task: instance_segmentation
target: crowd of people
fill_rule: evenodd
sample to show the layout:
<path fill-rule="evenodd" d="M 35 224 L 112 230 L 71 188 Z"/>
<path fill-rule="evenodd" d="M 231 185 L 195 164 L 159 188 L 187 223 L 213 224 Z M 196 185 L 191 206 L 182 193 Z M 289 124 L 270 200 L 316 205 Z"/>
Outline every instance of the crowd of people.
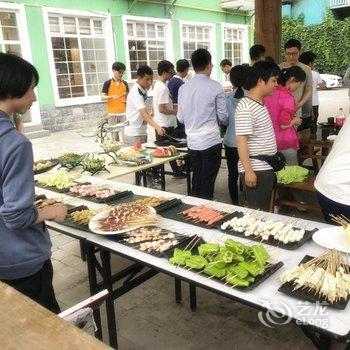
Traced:
<path fill-rule="evenodd" d="M 198 49 L 192 53 L 191 62 L 183 59 L 176 62 L 176 68 L 171 62 L 164 60 L 158 63 L 158 77 L 153 83 L 153 71 L 147 64 L 138 68 L 136 81 L 131 88 L 122 78 L 126 68 L 123 63 L 117 62 L 112 65 L 113 77 L 104 83 L 100 99 L 107 102 L 108 122 L 114 124 L 126 121 L 122 136 L 123 144 L 132 145 L 137 141 L 147 142 L 147 125 L 151 126 L 155 131 L 157 141 L 167 136 L 186 137 L 191 168 L 193 172 L 192 195 L 213 200 L 215 184 L 222 160 L 222 150 L 224 146 L 228 170 L 228 188 L 233 204 L 239 204 L 239 180 L 242 184 L 246 205 L 251 208 L 268 210 L 272 191 L 275 184 L 275 170 L 281 166 L 298 164 L 297 151 L 310 136 L 315 137 L 317 129 L 318 105 L 317 86 L 320 82 L 320 76 L 314 70 L 316 55 L 312 52 L 301 52 L 301 42 L 292 38 L 283 45 L 286 61 L 277 65 L 271 57 L 265 57 L 265 48 L 261 45 L 254 45 L 250 50 L 251 63 L 233 66 L 228 59 L 223 60 L 220 65 L 232 87 L 224 92 L 223 86 L 211 78 L 213 67 L 211 53 L 204 49 Z M 16 55 L 0 53 L 0 232 L 0 280 L 6 282 L 54 312 L 59 312 L 52 285 L 51 243 L 44 220 L 63 221 L 68 212 L 65 204 L 54 204 L 38 210 L 34 204 L 35 196 L 32 147 L 30 142 L 18 129 L 21 122 L 10 120 L 14 116 L 25 113 L 36 99 L 34 89 L 39 81 L 39 75 L 34 66 Z M 346 122 L 340 133 L 315 182 L 319 201 L 326 220 L 330 222 L 330 213 L 342 214 L 350 218 L 350 122 Z M 183 177 L 183 168 L 173 161 L 171 165 L 176 176 Z M 153 114 L 148 92 L 153 84 Z M 188 74 L 191 68 L 196 73 L 189 79 Z M 115 140 L 120 136 L 114 133 Z"/>

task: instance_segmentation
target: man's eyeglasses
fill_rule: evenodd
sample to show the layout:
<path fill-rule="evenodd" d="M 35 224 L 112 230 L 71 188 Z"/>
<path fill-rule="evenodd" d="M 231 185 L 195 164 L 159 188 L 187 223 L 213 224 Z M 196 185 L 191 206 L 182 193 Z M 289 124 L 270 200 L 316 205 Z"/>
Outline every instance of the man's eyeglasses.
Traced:
<path fill-rule="evenodd" d="M 295 57 L 299 55 L 299 52 L 285 52 L 285 54 L 286 56 Z"/>

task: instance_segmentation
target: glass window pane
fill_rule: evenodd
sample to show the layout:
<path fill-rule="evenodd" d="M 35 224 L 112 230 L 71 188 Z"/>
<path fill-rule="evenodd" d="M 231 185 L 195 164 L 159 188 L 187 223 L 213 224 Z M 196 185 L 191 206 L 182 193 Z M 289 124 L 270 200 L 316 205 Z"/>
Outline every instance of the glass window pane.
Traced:
<path fill-rule="evenodd" d="M 83 86 L 75 86 L 71 88 L 72 93 L 72 97 L 80 97 L 84 96 L 84 90 Z"/>
<path fill-rule="evenodd" d="M 67 50 L 72 49 L 77 49 L 79 48 L 78 43 L 78 39 L 76 38 L 65 38 L 64 40 L 65 42 L 65 46 Z"/>
<path fill-rule="evenodd" d="M 134 28 L 133 23 L 127 23 L 127 35 L 130 36 L 134 36 Z"/>
<path fill-rule="evenodd" d="M 5 12 L 1 11 L 0 14 L 0 21 L 2 26 L 12 26 L 16 27 L 17 25 L 16 14 L 12 12 Z"/>
<path fill-rule="evenodd" d="M 68 63 L 68 69 L 70 74 L 82 73 L 81 72 L 81 66 L 80 62 L 78 63 Z"/>
<path fill-rule="evenodd" d="M 136 41 L 136 46 L 137 50 L 146 50 L 146 41 Z"/>
<path fill-rule="evenodd" d="M 95 37 L 94 41 L 94 45 L 95 49 L 105 49 L 105 39 L 96 39 Z"/>
<path fill-rule="evenodd" d="M 57 17 L 49 16 L 49 22 L 50 32 L 55 33 L 59 33 L 60 31 L 59 21 L 59 17 Z"/>
<path fill-rule="evenodd" d="M 93 22 L 94 26 L 94 30 L 95 34 L 103 34 L 103 28 L 102 21 L 100 20 L 94 20 Z"/>
<path fill-rule="evenodd" d="M 21 57 L 22 55 L 21 49 L 21 45 L 19 44 L 5 44 L 5 52 L 8 53 L 14 54 Z"/>
<path fill-rule="evenodd" d="M 99 73 L 98 76 L 98 80 L 100 85 L 102 84 L 108 79 L 109 75 L 106 71 L 105 73 Z"/>
<path fill-rule="evenodd" d="M 97 68 L 95 62 L 84 62 L 84 68 L 86 73 L 92 73 L 97 72 Z"/>
<path fill-rule="evenodd" d="M 155 25 L 153 24 L 147 24 L 147 36 L 148 38 L 152 38 L 152 39 L 156 37 Z"/>
<path fill-rule="evenodd" d="M 91 34 L 90 19 L 88 18 L 78 18 L 79 28 L 80 34 L 86 35 L 90 35 Z"/>
<path fill-rule="evenodd" d="M 85 50 L 81 51 L 83 52 L 83 60 L 86 61 L 94 61 L 95 59 L 94 51 L 92 50 Z"/>
<path fill-rule="evenodd" d="M 95 52 L 96 60 L 99 61 L 106 61 L 107 59 L 106 51 L 104 50 L 96 50 Z"/>
<path fill-rule="evenodd" d="M 136 36 L 142 38 L 146 37 L 145 36 L 145 23 L 136 23 Z"/>
<path fill-rule="evenodd" d="M 65 48 L 64 43 L 64 42 L 63 38 L 58 38 L 54 37 L 56 38 L 51 38 L 51 41 L 53 49 L 59 49 L 63 50 Z"/>
<path fill-rule="evenodd" d="M 58 89 L 59 93 L 59 97 L 62 98 L 70 98 L 72 97 L 71 93 L 71 89 L 68 87 L 66 88 L 60 88 Z"/>
<path fill-rule="evenodd" d="M 99 90 L 98 85 L 87 85 L 87 94 L 90 96 L 94 96 L 99 94 Z"/>
<path fill-rule="evenodd" d="M 93 47 L 93 39 L 91 38 L 83 38 L 82 37 L 81 42 L 82 49 L 93 49 L 94 45 Z"/>
<path fill-rule="evenodd" d="M 55 63 L 56 74 L 68 74 L 68 67 L 67 63 Z"/>
<path fill-rule="evenodd" d="M 76 22 L 74 17 L 63 17 L 63 21 L 64 31 L 66 34 L 73 34 L 77 32 L 76 27 Z"/>
<path fill-rule="evenodd" d="M 203 40 L 203 28 L 199 27 L 196 28 L 197 34 L 197 40 Z"/>
<path fill-rule="evenodd" d="M 69 86 L 70 84 L 69 75 L 58 75 L 57 78 L 57 83 L 59 87 L 65 86 Z"/>
<path fill-rule="evenodd" d="M 74 75 L 70 75 L 70 84 L 73 86 L 78 86 L 83 85 L 83 81 L 82 74 L 72 74 Z"/>
<path fill-rule="evenodd" d="M 98 78 L 97 74 L 86 74 L 85 76 L 86 84 L 97 84 L 98 82 Z"/>
<path fill-rule="evenodd" d="M 165 27 L 161 25 L 157 25 L 157 37 L 161 39 L 164 38 L 165 38 Z"/>
<path fill-rule="evenodd" d="M 54 61 L 56 62 L 60 62 L 67 61 L 66 51 L 64 50 L 53 50 Z"/>
<path fill-rule="evenodd" d="M 9 27 L 2 27 L 3 39 L 6 40 L 19 40 L 19 37 L 17 28 Z"/>
<path fill-rule="evenodd" d="M 98 72 L 108 72 L 108 67 L 107 62 L 98 62 L 96 63 L 97 71 Z"/>

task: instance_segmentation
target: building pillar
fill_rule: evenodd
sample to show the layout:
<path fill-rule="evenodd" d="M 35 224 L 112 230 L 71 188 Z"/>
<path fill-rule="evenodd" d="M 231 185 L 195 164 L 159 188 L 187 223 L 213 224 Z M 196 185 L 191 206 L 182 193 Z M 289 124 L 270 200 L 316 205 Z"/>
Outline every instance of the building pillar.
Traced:
<path fill-rule="evenodd" d="M 255 0 L 255 43 L 264 45 L 266 49 L 266 56 L 271 56 L 277 63 L 281 62 L 280 54 L 281 42 L 282 18 L 282 4 L 281 0 Z"/>

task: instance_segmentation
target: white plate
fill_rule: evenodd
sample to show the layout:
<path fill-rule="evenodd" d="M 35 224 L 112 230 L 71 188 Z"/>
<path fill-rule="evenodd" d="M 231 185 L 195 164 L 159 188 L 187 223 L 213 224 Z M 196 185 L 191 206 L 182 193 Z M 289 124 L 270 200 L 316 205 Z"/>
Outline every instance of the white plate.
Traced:
<path fill-rule="evenodd" d="M 346 253 L 350 253 L 350 243 L 346 237 L 345 230 L 339 226 L 334 227 L 321 229 L 313 234 L 312 240 L 319 245 L 329 249 L 335 249 L 342 252 Z"/>
<path fill-rule="evenodd" d="M 113 231 L 105 231 L 101 229 L 100 228 L 100 223 L 99 221 L 107 218 L 109 214 L 109 212 L 113 209 L 108 209 L 104 211 L 97 214 L 90 220 L 89 224 L 89 228 L 92 232 L 103 235 L 114 235 L 119 234 L 137 229 L 138 228 L 143 226 L 141 225 L 126 228 L 121 230 Z M 156 213 L 155 209 L 151 207 L 149 207 L 150 211 L 154 213 Z"/>

